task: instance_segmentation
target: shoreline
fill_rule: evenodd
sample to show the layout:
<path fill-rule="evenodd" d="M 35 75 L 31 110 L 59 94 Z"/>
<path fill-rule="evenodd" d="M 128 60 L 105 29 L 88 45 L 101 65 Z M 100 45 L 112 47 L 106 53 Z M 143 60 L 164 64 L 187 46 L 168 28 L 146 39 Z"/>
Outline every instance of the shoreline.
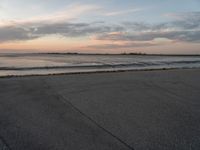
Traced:
<path fill-rule="evenodd" d="M 195 68 L 195 67 L 193 68 L 166 68 L 150 69 L 132 69 L 122 70 L 118 70 L 102 71 L 94 71 L 78 72 L 72 72 L 60 73 L 44 74 L 38 74 L 22 75 L 12 75 L 0 76 L 0 79 L 9 78 L 15 78 L 32 77 L 38 77 L 43 76 L 41 77 L 50 76 L 55 76 L 72 75 L 89 74 L 96 74 L 111 73 L 132 72 L 141 72 L 156 71 L 160 71 L 177 70 L 200 70 L 200 68 Z"/>

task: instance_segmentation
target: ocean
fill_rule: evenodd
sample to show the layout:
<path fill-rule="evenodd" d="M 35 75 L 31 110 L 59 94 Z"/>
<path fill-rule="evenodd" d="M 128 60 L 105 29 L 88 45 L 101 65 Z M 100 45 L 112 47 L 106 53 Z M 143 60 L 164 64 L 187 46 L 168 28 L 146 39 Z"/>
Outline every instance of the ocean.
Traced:
<path fill-rule="evenodd" d="M 7 76 L 13 76 L 36 75 L 57 74 L 64 73 L 68 73 L 91 72 L 104 71 L 133 70 L 138 70 L 159 69 L 182 68 L 200 68 L 200 56 L 179 56 L 145 55 L 98 55 L 92 54 L 94 55 L 88 54 L 0 54 L 0 77 Z"/>

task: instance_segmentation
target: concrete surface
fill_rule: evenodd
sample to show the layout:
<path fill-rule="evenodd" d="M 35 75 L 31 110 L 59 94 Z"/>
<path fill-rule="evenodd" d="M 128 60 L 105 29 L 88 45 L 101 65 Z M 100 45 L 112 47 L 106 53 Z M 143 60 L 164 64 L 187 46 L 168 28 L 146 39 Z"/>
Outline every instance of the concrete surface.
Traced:
<path fill-rule="evenodd" d="M 0 147 L 7 145 L 9 149 L 14 150 L 127 150 L 133 149 L 138 150 L 200 150 L 200 70 L 194 70 L 146 71 L 117 73 L 82 74 L 78 75 L 65 75 L 32 77 L 10 78 L 0 79 L 0 137 L 5 142 L 0 142 Z"/>

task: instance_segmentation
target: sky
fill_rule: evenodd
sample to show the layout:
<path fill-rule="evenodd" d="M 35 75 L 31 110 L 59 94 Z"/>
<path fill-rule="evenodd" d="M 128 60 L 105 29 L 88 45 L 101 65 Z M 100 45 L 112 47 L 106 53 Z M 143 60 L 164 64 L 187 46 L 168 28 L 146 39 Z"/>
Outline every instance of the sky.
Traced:
<path fill-rule="evenodd" d="M 6 53 L 9 52 L 70 52 L 93 53 L 129 53 L 184 54 L 200 54 L 200 0 L 114 0 L 42 0 L 0 0 L 0 52 Z"/>

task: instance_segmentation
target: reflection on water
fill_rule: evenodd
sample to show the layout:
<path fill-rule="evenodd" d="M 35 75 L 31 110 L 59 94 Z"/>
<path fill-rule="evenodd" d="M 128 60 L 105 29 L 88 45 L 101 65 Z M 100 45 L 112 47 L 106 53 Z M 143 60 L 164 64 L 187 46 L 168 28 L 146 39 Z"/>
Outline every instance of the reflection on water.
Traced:
<path fill-rule="evenodd" d="M 77 55 L 55 54 L 0 54 L 0 76 L 15 75 L 20 75 L 43 74 L 67 73 L 80 72 L 85 72 L 102 71 L 125 70 L 131 70 L 150 69 L 173 68 L 200 68 L 200 56 L 151 56 L 143 55 L 145 56 L 135 55 L 81 55 L 75 54 Z"/>

